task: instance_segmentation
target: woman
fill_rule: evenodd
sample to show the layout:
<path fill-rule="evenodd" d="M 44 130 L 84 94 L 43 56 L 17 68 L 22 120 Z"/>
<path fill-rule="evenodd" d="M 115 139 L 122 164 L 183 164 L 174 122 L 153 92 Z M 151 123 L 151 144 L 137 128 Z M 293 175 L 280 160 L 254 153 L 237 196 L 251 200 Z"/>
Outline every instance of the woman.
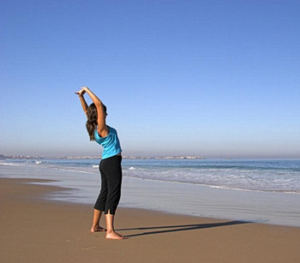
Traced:
<path fill-rule="evenodd" d="M 99 165 L 99 168 L 101 176 L 101 190 L 94 207 L 93 224 L 90 232 L 103 232 L 105 229 L 101 228 L 99 224 L 102 213 L 105 213 L 106 220 L 106 239 L 124 239 L 127 238 L 115 232 L 114 227 L 114 216 L 120 199 L 121 193 L 122 172 L 121 163 L 122 159 L 121 152 L 122 151 L 116 130 L 106 124 L 106 115 L 107 117 L 106 107 L 98 97 L 87 87 L 84 87 L 79 91 L 75 93 L 78 94 L 83 110 L 87 117 L 86 127 L 91 141 L 92 139 L 104 147 L 101 161 Z M 88 94 L 93 102 L 89 107 L 84 98 L 84 93 Z"/>

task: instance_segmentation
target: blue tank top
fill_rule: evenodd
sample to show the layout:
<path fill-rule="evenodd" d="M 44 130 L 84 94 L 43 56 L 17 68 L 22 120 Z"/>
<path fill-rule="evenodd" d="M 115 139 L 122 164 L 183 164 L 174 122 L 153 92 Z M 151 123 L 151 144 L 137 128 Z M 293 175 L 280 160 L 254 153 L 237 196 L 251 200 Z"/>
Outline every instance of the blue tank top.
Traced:
<path fill-rule="evenodd" d="M 116 155 L 122 152 L 121 145 L 120 147 L 120 142 L 118 137 L 117 132 L 114 128 L 108 126 L 109 130 L 109 134 L 105 137 L 100 137 L 96 128 L 94 133 L 95 141 L 99 144 L 103 146 L 102 160 Z"/>

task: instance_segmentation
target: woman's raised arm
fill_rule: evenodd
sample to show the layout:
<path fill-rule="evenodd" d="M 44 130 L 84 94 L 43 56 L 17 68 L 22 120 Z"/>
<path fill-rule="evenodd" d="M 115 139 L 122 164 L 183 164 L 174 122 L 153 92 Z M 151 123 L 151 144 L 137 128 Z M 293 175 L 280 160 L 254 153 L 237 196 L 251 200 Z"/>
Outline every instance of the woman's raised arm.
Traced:
<path fill-rule="evenodd" d="M 98 125 L 97 130 L 100 136 L 103 137 L 107 136 L 108 132 L 108 128 L 106 125 L 106 113 L 104 109 L 102 101 L 87 87 L 82 87 L 82 88 L 79 92 L 75 93 L 78 94 L 80 98 L 83 109 L 86 113 L 87 109 L 87 108 L 84 107 L 87 106 L 85 101 L 83 97 L 83 94 L 86 93 L 88 94 L 95 105 L 97 109 L 97 123 Z M 85 110 L 86 108 L 86 112 Z"/>
<path fill-rule="evenodd" d="M 79 92 L 75 92 L 79 97 L 81 104 L 83 110 L 86 115 L 87 115 L 87 112 L 88 106 L 85 100 L 83 95 L 84 95 L 85 92 L 82 88 Z"/>

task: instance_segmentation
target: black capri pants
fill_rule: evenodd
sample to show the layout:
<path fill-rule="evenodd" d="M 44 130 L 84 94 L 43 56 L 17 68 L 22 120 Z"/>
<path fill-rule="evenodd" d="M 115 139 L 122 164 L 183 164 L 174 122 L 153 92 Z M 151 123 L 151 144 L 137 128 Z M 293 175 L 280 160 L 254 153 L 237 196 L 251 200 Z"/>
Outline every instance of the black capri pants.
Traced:
<path fill-rule="evenodd" d="M 101 176 L 101 190 L 97 200 L 95 204 L 94 209 L 101 211 L 105 211 L 105 214 L 115 214 L 118 205 L 120 200 L 121 195 L 122 173 L 121 161 L 123 156 L 117 155 L 106 159 L 102 159 L 99 164 L 99 168 Z"/>

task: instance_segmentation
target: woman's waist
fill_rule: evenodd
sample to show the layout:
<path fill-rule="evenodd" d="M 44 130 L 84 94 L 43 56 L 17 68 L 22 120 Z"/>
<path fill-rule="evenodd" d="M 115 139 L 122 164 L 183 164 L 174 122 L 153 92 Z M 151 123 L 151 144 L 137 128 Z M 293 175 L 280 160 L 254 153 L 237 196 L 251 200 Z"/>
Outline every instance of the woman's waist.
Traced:
<path fill-rule="evenodd" d="M 122 152 L 121 154 L 122 150 L 120 149 L 113 149 L 107 150 L 109 149 L 104 149 L 103 153 L 102 154 L 102 159 L 103 159 L 115 156 L 122 156 Z"/>

